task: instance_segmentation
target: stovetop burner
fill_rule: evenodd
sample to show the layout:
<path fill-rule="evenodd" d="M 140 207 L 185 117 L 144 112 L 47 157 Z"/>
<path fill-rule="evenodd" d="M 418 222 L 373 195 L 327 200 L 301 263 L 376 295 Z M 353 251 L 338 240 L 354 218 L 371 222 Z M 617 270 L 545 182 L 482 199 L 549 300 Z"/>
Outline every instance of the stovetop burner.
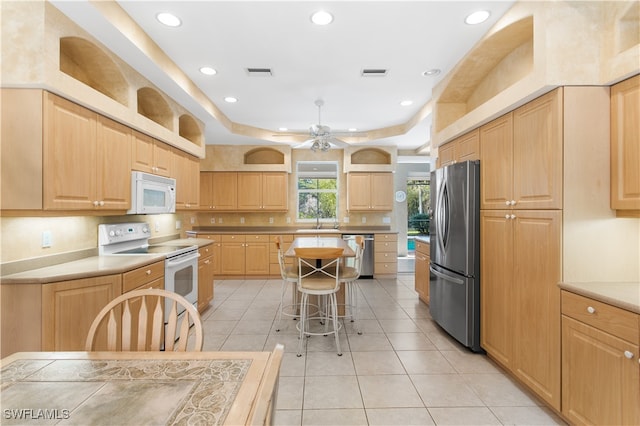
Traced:
<path fill-rule="evenodd" d="M 100 255 L 133 255 L 156 254 L 165 254 L 167 258 L 173 258 L 188 253 L 197 252 L 198 247 L 196 245 L 174 244 L 176 245 L 163 243 L 149 245 L 150 231 L 149 226 L 145 223 L 124 223 L 122 224 L 100 224 L 98 227 L 98 242 Z"/>

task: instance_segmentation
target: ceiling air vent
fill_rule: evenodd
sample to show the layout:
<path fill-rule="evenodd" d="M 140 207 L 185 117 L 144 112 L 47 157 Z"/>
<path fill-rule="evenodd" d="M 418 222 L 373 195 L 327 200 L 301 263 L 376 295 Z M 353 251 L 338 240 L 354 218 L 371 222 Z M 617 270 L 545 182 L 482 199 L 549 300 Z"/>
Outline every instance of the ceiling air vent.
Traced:
<path fill-rule="evenodd" d="M 269 68 L 246 68 L 247 72 L 249 76 L 254 76 L 269 77 L 273 75 L 271 69 Z"/>
<path fill-rule="evenodd" d="M 364 68 L 366 69 L 362 69 L 361 75 L 364 77 L 372 77 L 376 76 L 379 77 L 386 76 L 388 70 L 387 69 L 377 68 Z"/>

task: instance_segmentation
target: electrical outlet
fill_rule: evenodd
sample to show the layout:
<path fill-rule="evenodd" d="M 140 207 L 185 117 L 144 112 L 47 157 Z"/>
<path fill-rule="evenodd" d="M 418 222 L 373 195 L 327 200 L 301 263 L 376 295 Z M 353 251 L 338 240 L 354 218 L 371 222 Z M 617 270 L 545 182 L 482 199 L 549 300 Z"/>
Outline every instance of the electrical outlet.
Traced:
<path fill-rule="evenodd" d="M 240 223 L 243 224 L 245 223 L 245 219 L 244 217 L 240 217 Z"/>
<path fill-rule="evenodd" d="M 42 248 L 48 248 L 52 246 L 52 236 L 51 231 L 47 230 L 42 232 Z"/>
<path fill-rule="evenodd" d="M 362 221 L 363 224 L 366 223 L 366 218 L 367 217 L 363 216 L 361 221 Z"/>
<path fill-rule="evenodd" d="M 175 224 L 175 229 L 177 230 L 181 229 L 181 221 L 179 220 L 177 220 Z"/>
<path fill-rule="evenodd" d="M 155 232 L 159 232 L 160 230 L 160 223 L 161 222 L 157 221 L 155 223 Z"/>
<path fill-rule="evenodd" d="M 385 217 L 383 217 L 383 223 L 386 224 L 390 224 L 391 222 L 391 218 L 387 216 Z"/>
<path fill-rule="evenodd" d="M 274 223 L 274 219 L 273 217 L 269 217 L 269 223 L 272 224 Z"/>
<path fill-rule="evenodd" d="M 195 218 L 193 217 L 190 218 L 190 223 L 191 225 L 195 224 Z"/>
<path fill-rule="evenodd" d="M 291 223 L 291 218 L 289 217 L 286 218 L 286 223 L 289 223 L 287 224 Z"/>
<path fill-rule="evenodd" d="M 215 224 L 216 222 L 215 218 L 211 218 L 210 221 L 211 224 Z"/>
<path fill-rule="evenodd" d="M 343 219 L 343 223 L 349 223 L 349 217 L 344 217 Z"/>
<path fill-rule="evenodd" d="M 223 223 L 223 219 L 222 218 L 218 218 L 218 223 L 221 224 Z"/>

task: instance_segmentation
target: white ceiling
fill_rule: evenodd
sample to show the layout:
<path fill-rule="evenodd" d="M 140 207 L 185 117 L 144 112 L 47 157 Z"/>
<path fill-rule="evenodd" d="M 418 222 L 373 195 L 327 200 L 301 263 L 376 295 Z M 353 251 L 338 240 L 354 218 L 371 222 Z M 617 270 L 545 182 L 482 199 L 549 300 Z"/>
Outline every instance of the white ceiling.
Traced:
<path fill-rule="evenodd" d="M 315 99 L 323 99 L 322 122 L 336 132 L 354 128 L 365 131 L 405 124 L 430 101 L 432 89 L 511 6 L 512 1 L 165 1 L 119 1 L 120 5 L 180 68 L 232 122 L 268 130 L 276 135 L 280 127 L 287 127 L 289 132 L 308 132 L 309 126 L 319 121 Z M 261 144 L 266 142 L 234 134 L 223 126 L 190 97 L 160 68 L 149 60 L 87 1 L 52 0 L 52 3 L 166 93 L 184 106 L 206 124 L 206 144 Z M 394 145 L 401 149 L 416 149 L 428 143 L 431 118 L 430 114 L 406 134 L 373 141 L 367 144 Z M 329 26 L 317 26 L 311 23 L 310 14 L 320 9 L 330 11 L 335 19 Z M 466 25 L 463 18 L 477 10 L 491 10 L 489 21 L 475 26 Z M 170 28 L 158 23 L 156 13 L 169 11 L 183 20 L 180 27 Z M 388 70 L 386 77 L 361 77 L 362 68 L 383 68 Z M 272 77 L 248 76 L 247 67 L 272 68 Z M 201 66 L 209 66 L 218 70 L 215 76 L 206 76 L 199 72 Z M 438 76 L 424 77 L 422 72 L 434 68 L 443 70 Z M 239 102 L 232 104 L 223 101 L 224 96 L 235 96 Z M 408 99 L 414 101 L 410 107 L 400 106 L 400 101 Z"/>

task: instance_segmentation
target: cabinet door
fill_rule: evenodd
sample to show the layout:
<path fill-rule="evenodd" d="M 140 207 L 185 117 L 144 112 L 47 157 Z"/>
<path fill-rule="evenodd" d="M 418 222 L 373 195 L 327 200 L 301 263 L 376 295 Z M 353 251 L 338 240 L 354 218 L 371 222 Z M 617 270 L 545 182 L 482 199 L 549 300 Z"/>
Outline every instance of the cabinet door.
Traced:
<path fill-rule="evenodd" d="M 288 175 L 285 173 L 262 173 L 262 207 L 264 210 L 279 211 L 283 211 L 288 210 Z"/>
<path fill-rule="evenodd" d="M 197 209 L 199 206 L 199 186 L 200 182 L 199 163 L 198 159 L 190 155 L 179 150 L 175 150 L 174 155 L 174 159 L 176 179 L 176 208 L 182 210 Z"/>
<path fill-rule="evenodd" d="M 439 147 L 438 152 L 438 168 L 443 167 L 447 165 L 453 164 L 455 162 L 456 154 L 456 149 L 457 143 L 455 140 Z"/>
<path fill-rule="evenodd" d="M 121 293 L 121 274 L 93 278 L 81 279 L 64 282 L 42 285 L 42 351 L 84 351 L 87 335 L 91 324 L 102 308 Z M 97 334 L 95 350 L 106 350 L 106 330 L 102 330 Z"/>
<path fill-rule="evenodd" d="M 152 296 L 147 298 L 146 304 L 147 314 L 147 325 L 148 323 L 145 350 L 149 351 L 152 350 L 151 346 L 153 331 L 153 329 L 150 325 L 154 323 L 154 312 L 158 298 Z M 130 311 L 132 316 L 131 321 L 131 330 L 137 330 L 138 326 L 138 318 L 141 306 L 142 306 L 142 297 L 129 299 L 130 307 Z M 135 290 L 150 289 L 148 288 L 159 289 L 164 289 L 164 275 L 163 277 L 146 283 L 136 288 Z M 135 332 L 131 334 L 130 344 L 129 342 L 131 348 L 137 348 L 137 333 Z M 161 340 L 164 341 L 164 328 L 161 331 Z M 161 303 L 162 308 L 164 308 Z"/>
<path fill-rule="evenodd" d="M 480 270 L 481 274 L 481 310 L 481 345 L 488 353 L 506 368 L 513 369 L 513 347 L 514 335 L 513 318 L 515 314 L 512 310 L 515 283 L 513 279 L 513 223 L 507 210 L 497 211 L 481 211 L 480 235 L 482 236 L 480 251 L 481 266 Z"/>
<path fill-rule="evenodd" d="M 462 136 L 457 139 L 457 145 L 455 154 L 456 162 L 460 162 L 473 160 L 477 160 L 480 158 L 479 141 L 479 129 L 476 129 Z"/>
<path fill-rule="evenodd" d="M 64 209 L 69 210 L 78 209 L 93 210 L 96 199 L 96 183 L 97 175 L 95 170 L 96 160 L 96 114 L 78 105 L 51 94 L 47 94 L 45 105 L 46 111 L 44 115 L 43 172 L 43 203 L 44 209 Z"/>
<path fill-rule="evenodd" d="M 638 346 L 565 316 L 562 316 L 562 411 L 569 421 L 575 424 L 595 424 L 636 425 L 640 424 L 640 369 L 638 365 Z"/>
<path fill-rule="evenodd" d="M 422 250 L 416 250 L 415 255 L 415 289 L 419 296 L 420 300 L 428 304 L 429 302 L 429 265 L 430 261 L 428 253 L 428 247 L 425 243 L 421 245 L 425 248 Z M 417 243 L 419 246 L 421 243 Z"/>
<path fill-rule="evenodd" d="M 611 209 L 640 210 L 640 91 L 640 76 L 636 76 L 613 86 L 611 91 Z"/>
<path fill-rule="evenodd" d="M 562 209 L 563 124 L 562 115 L 563 104 L 562 89 L 558 89 L 530 102 L 514 111 L 513 121 L 513 199 L 516 203 L 512 207 L 516 209 Z"/>
<path fill-rule="evenodd" d="M 371 173 L 371 192 L 370 196 L 371 200 L 371 209 L 379 211 L 389 211 L 393 210 L 393 173 Z"/>
<path fill-rule="evenodd" d="M 131 169 L 148 173 L 155 173 L 154 166 L 154 140 L 149 136 L 136 131 L 132 131 L 131 156 Z"/>
<path fill-rule="evenodd" d="M 209 210 L 213 209 L 213 200 L 212 196 L 213 190 L 213 177 L 214 173 L 210 172 L 200 172 L 200 186 L 199 209 L 202 210 Z"/>
<path fill-rule="evenodd" d="M 99 203 L 99 209 L 123 210 L 131 208 L 131 130 L 127 127 L 104 117 L 98 116 L 97 129 L 97 188 L 96 197 Z"/>
<path fill-rule="evenodd" d="M 228 242 L 223 242 L 221 246 L 221 266 L 220 264 L 221 275 L 244 275 L 245 271 L 245 246 L 244 242 L 236 242 L 232 243 Z"/>
<path fill-rule="evenodd" d="M 240 210 L 261 210 L 262 206 L 262 174 L 255 172 L 242 172 L 238 174 L 237 192 L 238 190 L 237 201 L 237 208 Z"/>
<path fill-rule="evenodd" d="M 213 256 L 208 256 L 200 259 L 198 263 L 198 311 L 202 312 L 208 308 L 209 304 L 213 298 L 214 290 L 214 275 L 213 271 L 214 265 L 213 260 Z M 200 249 L 201 254 L 205 248 L 210 251 L 210 246 Z"/>
<path fill-rule="evenodd" d="M 173 176 L 174 162 L 174 158 L 172 153 L 171 146 L 160 141 L 154 140 L 153 149 L 153 155 L 154 173 L 162 176 L 169 177 Z"/>
<path fill-rule="evenodd" d="M 481 209 L 502 209 L 509 208 L 512 199 L 513 177 L 512 169 L 513 159 L 513 114 L 509 113 L 485 125 L 480 128 L 481 164 L 480 170 L 481 176 L 480 182 L 481 188 Z"/>
<path fill-rule="evenodd" d="M 371 184 L 370 175 L 367 173 L 348 173 L 348 185 L 347 189 L 348 193 L 348 206 L 349 210 L 369 210 L 371 203 Z"/>
<path fill-rule="evenodd" d="M 516 359 L 514 372 L 518 377 L 552 407 L 560 410 L 560 336 L 561 332 L 560 317 L 560 290 L 557 284 L 561 281 L 561 211 L 514 211 L 513 261 L 515 290 L 513 321 L 515 325 L 515 334 L 514 338 Z"/>
<path fill-rule="evenodd" d="M 212 181 L 212 201 L 213 209 L 218 210 L 237 210 L 237 196 L 238 192 L 237 181 L 238 174 L 235 172 L 217 172 L 213 174 Z"/>
<path fill-rule="evenodd" d="M 246 263 L 245 270 L 246 275 L 268 275 L 270 270 L 269 265 L 269 242 L 256 242 L 247 240 L 245 254 Z"/>

